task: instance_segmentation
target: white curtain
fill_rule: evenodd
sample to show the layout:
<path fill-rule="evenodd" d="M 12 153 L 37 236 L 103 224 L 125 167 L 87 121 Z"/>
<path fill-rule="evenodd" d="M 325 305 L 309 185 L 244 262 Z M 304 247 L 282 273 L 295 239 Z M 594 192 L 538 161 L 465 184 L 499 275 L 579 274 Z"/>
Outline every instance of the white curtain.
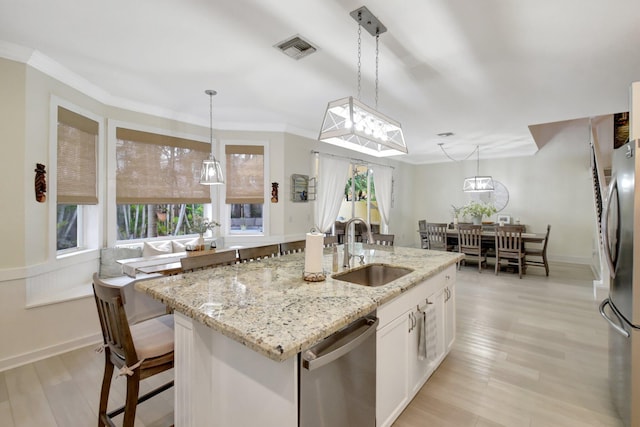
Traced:
<path fill-rule="evenodd" d="M 316 200 L 314 210 L 314 219 L 316 228 L 321 232 L 327 232 L 333 225 L 339 212 L 342 200 L 344 196 L 344 190 L 348 176 L 350 164 L 350 160 L 345 158 L 317 155 L 318 157 L 317 192 Z"/>
<path fill-rule="evenodd" d="M 378 165 L 372 165 L 375 188 L 375 194 L 382 223 L 381 228 L 381 233 L 388 233 L 392 195 L 392 180 L 393 170 L 392 168 Z"/>

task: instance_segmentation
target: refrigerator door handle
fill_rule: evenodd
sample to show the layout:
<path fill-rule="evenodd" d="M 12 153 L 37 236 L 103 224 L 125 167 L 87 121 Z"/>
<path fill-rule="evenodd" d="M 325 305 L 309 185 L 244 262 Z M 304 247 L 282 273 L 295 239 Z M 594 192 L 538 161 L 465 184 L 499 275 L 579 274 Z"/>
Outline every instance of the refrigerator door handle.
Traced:
<path fill-rule="evenodd" d="M 608 232 L 610 206 L 613 198 L 614 191 L 617 191 L 617 180 L 615 176 L 613 176 L 608 191 L 607 201 L 604 207 L 601 223 L 602 240 L 604 252 L 604 257 L 608 265 L 611 278 L 615 278 L 616 273 L 614 264 L 613 262 L 609 245 L 609 230 Z"/>
<path fill-rule="evenodd" d="M 612 306 L 609 298 L 603 300 L 599 307 L 599 311 L 602 317 L 609 323 L 611 327 L 626 338 L 630 338 L 630 333 L 621 326 L 619 324 L 624 324 L 622 322 L 622 321 L 613 306 L 611 311 L 614 313 L 618 321 L 618 325 L 605 313 L 604 309 L 606 305 Z"/>

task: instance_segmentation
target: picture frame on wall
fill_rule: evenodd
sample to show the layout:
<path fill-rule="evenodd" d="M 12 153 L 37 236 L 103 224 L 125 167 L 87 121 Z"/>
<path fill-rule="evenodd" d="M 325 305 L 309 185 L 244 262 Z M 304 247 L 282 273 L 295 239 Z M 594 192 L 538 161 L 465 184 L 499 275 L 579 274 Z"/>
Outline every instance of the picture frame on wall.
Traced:
<path fill-rule="evenodd" d="M 497 222 L 500 224 L 507 224 L 507 225 L 511 224 L 511 217 L 510 215 L 498 214 L 497 217 Z"/>

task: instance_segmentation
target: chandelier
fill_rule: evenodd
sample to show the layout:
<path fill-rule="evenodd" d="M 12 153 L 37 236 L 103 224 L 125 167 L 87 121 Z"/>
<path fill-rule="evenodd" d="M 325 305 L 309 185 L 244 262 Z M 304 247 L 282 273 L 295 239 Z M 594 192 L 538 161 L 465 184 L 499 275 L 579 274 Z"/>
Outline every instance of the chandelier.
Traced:
<path fill-rule="evenodd" d="M 377 157 L 384 157 L 408 153 L 400 123 L 377 111 L 378 105 L 378 74 L 379 36 L 386 31 L 386 27 L 364 6 L 349 13 L 358 23 L 358 89 L 357 98 L 350 96 L 329 102 L 327 107 L 318 139 L 325 142 Z M 361 30 L 363 26 L 376 40 L 375 98 L 375 108 L 370 107 L 360 101 L 361 83 Z"/>
<path fill-rule="evenodd" d="M 472 177 L 468 177 L 464 179 L 463 186 L 463 192 L 487 192 L 494 191 L 494 185 L 493 180 L 491 176 L 479 176 L 479 144 L 475 149 L 477 156 L 476 171 L 476 175 Z"/>

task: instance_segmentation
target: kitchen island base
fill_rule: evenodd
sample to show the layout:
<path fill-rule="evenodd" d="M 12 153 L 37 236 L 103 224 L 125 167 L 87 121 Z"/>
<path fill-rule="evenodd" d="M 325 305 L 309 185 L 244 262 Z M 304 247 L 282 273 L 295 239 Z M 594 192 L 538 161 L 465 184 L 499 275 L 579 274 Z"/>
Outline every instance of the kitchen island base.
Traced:
<path fill-rule="evenodd" d="M 179 313 L 175 313 L 175 425 L 181 427 L 226 427 L 230 426 L 295 427 L 298 423 L 298 367 L 297 356 L 281 362 L 274 361 L 190 318 Z"/>

